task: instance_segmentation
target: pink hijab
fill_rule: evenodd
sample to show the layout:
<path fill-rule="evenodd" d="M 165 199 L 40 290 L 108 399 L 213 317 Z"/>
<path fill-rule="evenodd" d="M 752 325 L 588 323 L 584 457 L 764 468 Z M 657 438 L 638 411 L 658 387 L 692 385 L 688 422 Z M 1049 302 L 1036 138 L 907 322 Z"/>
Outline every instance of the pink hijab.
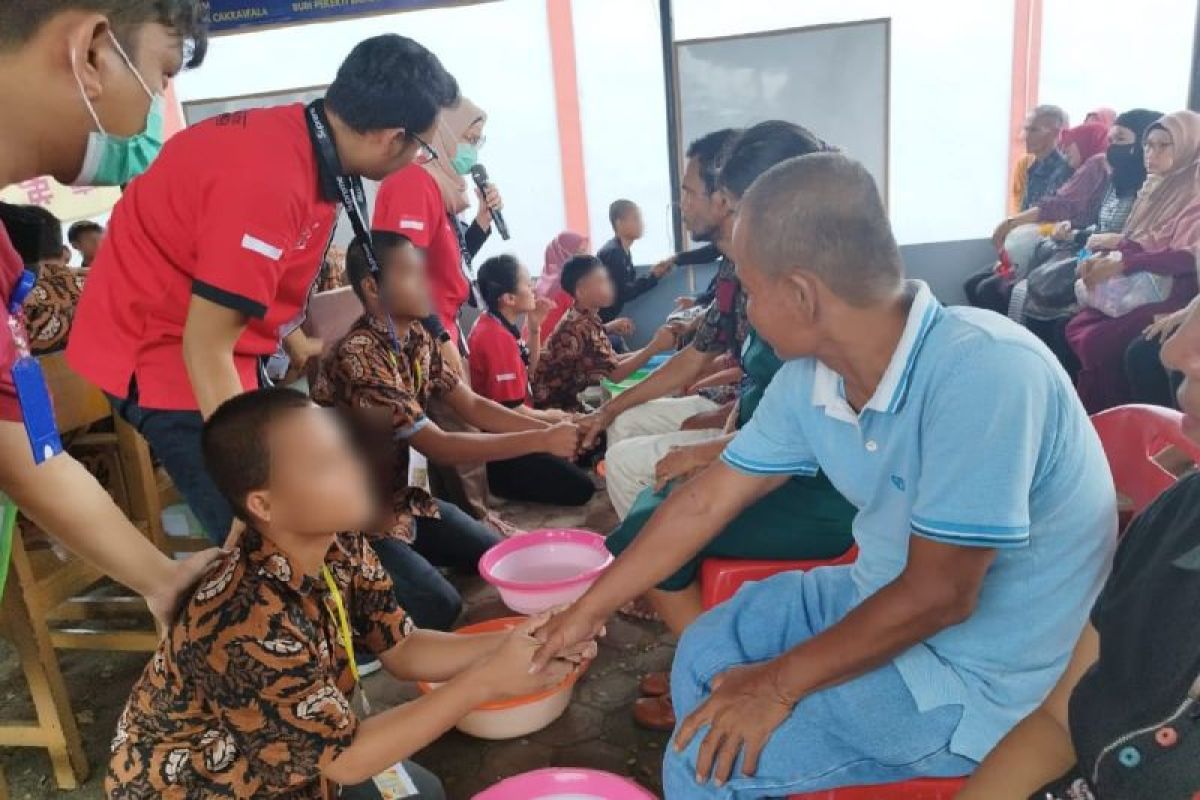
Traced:
<path fill-rule="evenodd" d="M 1159 126 L 1171 135 L 1174 146 L 1174 159 L 1169 171 L 1161 175 L 1150 175 L 1139 192 L 1124 231 L 1125 236 L 1149 251 L 1165 249 L 1186 250 L 1200 255 L 1200 114 L 1190 111 L 1179 111 L 1165 116 L 1147 129 L 1147 133 Z"/>
<path fill-rule="evenodd" d="M 586 240 L 586 236 L 570 231 L 564 231 L 554 238 L 546 248 L 544 266 L 535 288 L 536 294 L 544 298 L 555 299 L 555 290 L 561 292 L 560 279 L 562 270 L 567 261 L 578 253 L 579 249 Z"/>
<path fill-rule="evenodd" d="M 1061 147 L 1065 149 L 1070 144 L 1075 144 L 1079 152 L 1081 164 L 1097 154 L 1105 152 L 1108 145 L 1107 137 L 1110 126 L 1096 122 L 1088 122 L 1065 131 L 1062 136 Z"/>

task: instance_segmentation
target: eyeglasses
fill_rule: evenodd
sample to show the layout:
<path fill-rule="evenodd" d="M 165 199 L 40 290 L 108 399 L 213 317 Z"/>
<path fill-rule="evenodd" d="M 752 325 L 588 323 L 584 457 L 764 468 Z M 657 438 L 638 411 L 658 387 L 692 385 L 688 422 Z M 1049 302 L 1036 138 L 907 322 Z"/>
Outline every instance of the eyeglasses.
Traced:
<path fill-rule="evenodd" d="M 419 149 L 413 161 L 419 165 L 425 165 L 437 160 L 438 156 L 437 152 L 427 143 L 414 133 L 408 134 L 418 143 Z"/>

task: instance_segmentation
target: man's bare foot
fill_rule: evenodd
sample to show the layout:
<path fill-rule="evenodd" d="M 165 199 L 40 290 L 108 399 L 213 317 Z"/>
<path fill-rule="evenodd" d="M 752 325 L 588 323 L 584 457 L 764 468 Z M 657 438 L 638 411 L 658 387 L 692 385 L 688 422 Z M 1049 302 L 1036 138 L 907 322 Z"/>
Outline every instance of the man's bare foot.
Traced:
<path fill-rule="evenodd" d="M 482 522 L 504 538 L 510 538 L 522 535 L 526 533 L 526 531 L 517 527 L 506 521 L 494 513 L 489 512 Z"/>

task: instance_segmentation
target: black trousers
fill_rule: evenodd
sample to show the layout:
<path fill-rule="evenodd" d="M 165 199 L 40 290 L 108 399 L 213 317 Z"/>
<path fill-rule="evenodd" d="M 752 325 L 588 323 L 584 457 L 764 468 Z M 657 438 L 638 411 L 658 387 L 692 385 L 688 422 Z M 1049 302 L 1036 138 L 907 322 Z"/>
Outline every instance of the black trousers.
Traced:
<path fill-rule="evenodd" d="M 508 460 L 487 463 L 488 479 L 492 493 L 508 500 L 554 505 L 579 506 L 586 504 L 595 495 L 595 486 L 587 472 L 578 466 L 560 457 L 539 453 Z"/>
<path fill-rule="evenodd" d="M 1161 343 L 1158 339 L 1148 340 L 1139 334 L 1127 348 L 1124 358 L 1124 367 L 1134 402 L 1173 408 L 1179 407 L 1176 394 L 1182 382 L 1182 374 L 1169 371 L 1163 365 L 1161 359 Z"/>

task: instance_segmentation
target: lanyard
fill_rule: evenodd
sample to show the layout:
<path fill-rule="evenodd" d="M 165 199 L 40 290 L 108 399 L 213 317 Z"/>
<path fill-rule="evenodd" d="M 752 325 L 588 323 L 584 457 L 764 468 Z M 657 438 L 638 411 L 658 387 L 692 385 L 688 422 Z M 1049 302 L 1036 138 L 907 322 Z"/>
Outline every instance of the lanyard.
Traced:
<path fill-rule="evenodd" d="M 30 352 L 24 320 L 23 304 L 36 282 L 36 276 L 31 270 L 26 269 L 12 288 L 9 299 L 7 324 L 9 332 L 16 349 L 17 358 L 30 357 Z"/>
<path fill-rule="evenodd" d="M 350 668 L 356 684 L 361 684 L 357 663 L 354 653 L 353 642 L 343 600 L 328 566 L 322 566 L 322 575 L 329 591 L 336 611 L 335 615 L 338 627 L 338 634 L 349 659 Z"/>
<path fill-rule="evenodd" d="M 323 167 L 321 174 L 334 180 L 341 204 L 350 220 L 353 231 L 363 245 L 364 253 L 372 274 L 382 290 L 383 274 L 380 262 L 375 251 L 366 221 L 368 207 L 361 177 L 344 175 L 325 113 L 323 100 L 316 100 L 306 108 L 306 117 L 310 134 Z M 393 321 L 388 313 L 383 314 L 395 352 L 400 353 L 401 344 Z"/>

